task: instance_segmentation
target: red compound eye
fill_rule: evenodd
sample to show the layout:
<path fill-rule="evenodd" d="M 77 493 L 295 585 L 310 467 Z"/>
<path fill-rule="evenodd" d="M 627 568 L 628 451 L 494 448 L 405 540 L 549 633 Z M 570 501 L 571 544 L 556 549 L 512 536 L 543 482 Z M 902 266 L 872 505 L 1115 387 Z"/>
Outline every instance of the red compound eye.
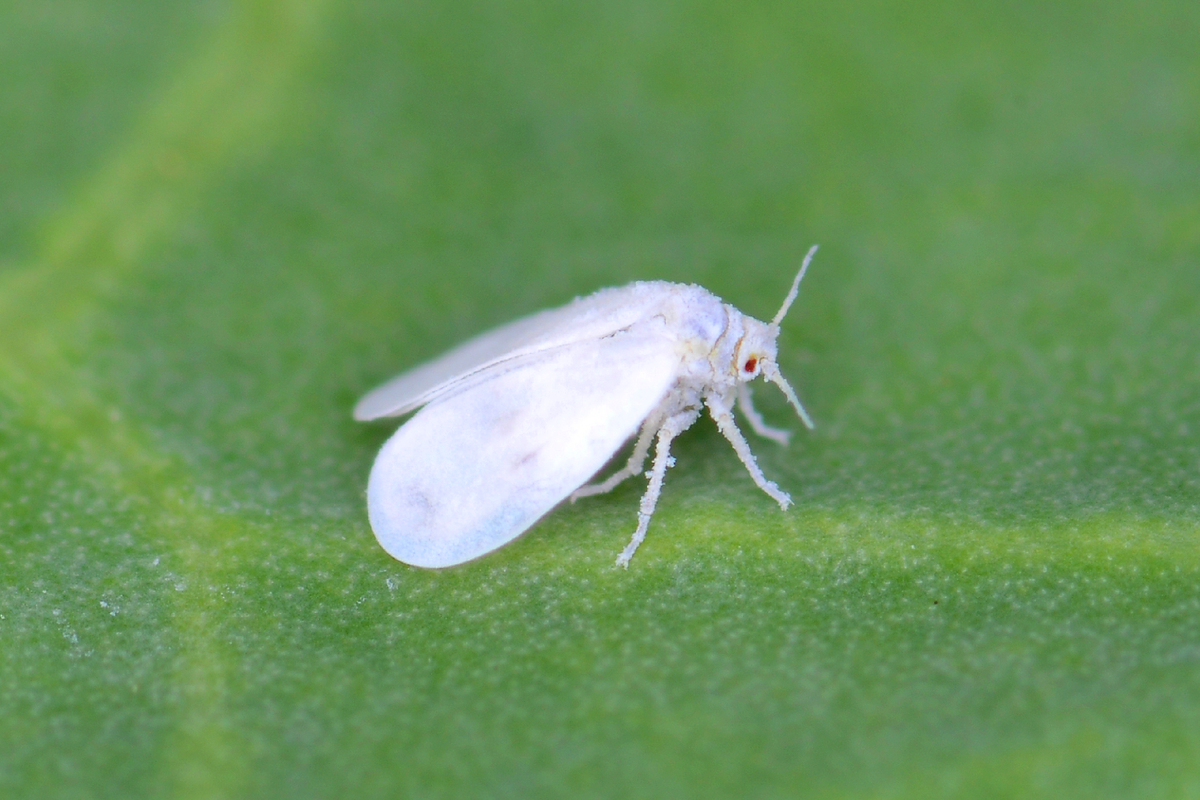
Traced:
<path fill-rule="evenodd" d="M 744 372 L 750 373 L 754 371 L 757 365 L 757 359 L 752 357 L 747 360 L 744 365 Z"/>

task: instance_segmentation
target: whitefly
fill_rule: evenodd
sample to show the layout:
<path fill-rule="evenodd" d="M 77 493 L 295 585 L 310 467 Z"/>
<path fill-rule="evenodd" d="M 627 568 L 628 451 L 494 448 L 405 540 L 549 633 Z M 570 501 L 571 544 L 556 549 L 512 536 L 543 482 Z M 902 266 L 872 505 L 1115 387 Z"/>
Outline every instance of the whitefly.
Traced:
<path fill-rule="evenodd" d="M 696 421 L 705 407 L 756 483 L 786 511 L 791 497 L 764 476 L 733 417 L 736 404 L 756 434 L 787 445 L 789 432 L 767 426 L 752 404 L 749 382 L 761 376 L 781 389 L 807 428 L 813 423 L 776 364 L 779 326 L 798 293 L 798 287 L 816 251 L 815 245 L 808 253 L 779 312 L 768 324 L 747 316 L 700 286 L 645 281 L 602 291 L 487 332 L 369 392 L 353 410 L 358 421 L 401 415 L 420 409 L 384 444 L 374 463 L 368 483 L 368 513 L 374 533 L 385 550 L 401 562 L 437 569 L 473 560 L 513 540 L 559 503 L 606 492 L 642 471 L 652 447 L 654 454 L 633 537 L 616 561 L 625 568 L 644 539 L 662 489 L 673 440 Z M 587 484 L 628 440 L 637 435 L 626 465 L 599 483 Z"/>

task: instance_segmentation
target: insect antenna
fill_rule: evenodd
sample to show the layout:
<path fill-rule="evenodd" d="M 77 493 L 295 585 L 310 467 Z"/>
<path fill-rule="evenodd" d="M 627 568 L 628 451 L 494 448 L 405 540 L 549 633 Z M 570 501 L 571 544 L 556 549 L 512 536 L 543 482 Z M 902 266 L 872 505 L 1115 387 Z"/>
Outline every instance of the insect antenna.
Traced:
<path fill-rule="evenodd" d="M 782 306 L 771 322 L 770 326 L 777 329 L 790 307 L 797 297 L 799 285 L 807 270 L 819 246 L 815 245 L 810 248 L 803 261 L 802 265 Z"/>
<path fill-rule="evenodd" d="M 773 362 L 767 361 L 763 367 L 763 375 L 766 379 L 779 387 L 784 393 L 789 403 L 793 406 L 804 425 L 811 430 L 816 426 L 801 403 L 793 389 Z"/>
<path fill-rule="evenodd" d="M 766 362 L 763 369 L 763 376 L 782 390 L 790 404 L 794 407 L 804 425 L 810 430 L 815 427 L 813 421 L 804 408 L 793 389 L 773 362 Z M 800 269 L 782 306 L 769 325 L 773 335 L 778 336 L 779 326 L 798 294 L 798 288 L 819 246 L 813 245 L 807 253 L 803 261 Z"/>

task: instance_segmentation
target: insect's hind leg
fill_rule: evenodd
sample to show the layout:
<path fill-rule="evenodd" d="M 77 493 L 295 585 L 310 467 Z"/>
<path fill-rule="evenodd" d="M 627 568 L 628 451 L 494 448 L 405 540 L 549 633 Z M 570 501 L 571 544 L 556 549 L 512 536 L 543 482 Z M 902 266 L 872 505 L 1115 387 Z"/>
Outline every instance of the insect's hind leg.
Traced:
<path fill-rule="evenodd" d="M 655 434 L 662 425 L 663 420 L 661 415 L 657 414 L 647 419 L 643 424 L 633 451 L 625 466 L 601 483 L 585 485 L 574 491 L 569 498 L 572 503 L 581 498 L 609 492 L 625 480 L 641 472 L 647 455 Z"/>
<path fill-rule="evenodd" d="M 670 455 L 670 445 L 673 439 L 693 424 L 700 414 L 697 409 L 689 409 L 667 418 L 657 430 L 657 437 L 654 462 L 650 472 L 649 483 L 640 503 L 638 518 L 638 526 L 629 543 L 616 560 L 617 565 L 626 568 L 637 549 L 645 538 L 649 523 L 656 507 L 667 468 L 673 465 L 674 460 Z"/>

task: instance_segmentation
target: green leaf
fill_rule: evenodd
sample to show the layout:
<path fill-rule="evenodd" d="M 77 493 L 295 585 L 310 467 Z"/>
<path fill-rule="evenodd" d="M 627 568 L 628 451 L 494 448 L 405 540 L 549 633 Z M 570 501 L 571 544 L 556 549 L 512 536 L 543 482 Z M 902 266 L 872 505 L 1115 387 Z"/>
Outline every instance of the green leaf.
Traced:
<path fill-rule="evenodd" d="M 636 2 L 224 0 L 207 4 L 67 1 L 0 8 L 0 176 L 0 795 L 18 797 L 772 797 L 1200 797 L 1200 57 L 1196 3 L 900 3 Z M 488 327 L 608 285 L 653 277 L 702 284 L 752 316 L 770 317 L 810 243 L 822 246 L 781 339 L 781 362 L 819 424 L 787 448 L 753 442 L 763 469 L 798 501 L 786 515 L 758 491 L 710 422 L 684 434 L 647 540 L 626 573 L 612 564 L 635 526 L 640 485 L 557 509 L 517 542 L 469 565 L 433 573 L 393 562 L 371 536 L 362 496 L 372 457 L 395 425 L 351 422 L 352 402 L 373 385 Z M 771 422 L 795 424 L 783 400 L 764 389 L 755 397 Z"/>

